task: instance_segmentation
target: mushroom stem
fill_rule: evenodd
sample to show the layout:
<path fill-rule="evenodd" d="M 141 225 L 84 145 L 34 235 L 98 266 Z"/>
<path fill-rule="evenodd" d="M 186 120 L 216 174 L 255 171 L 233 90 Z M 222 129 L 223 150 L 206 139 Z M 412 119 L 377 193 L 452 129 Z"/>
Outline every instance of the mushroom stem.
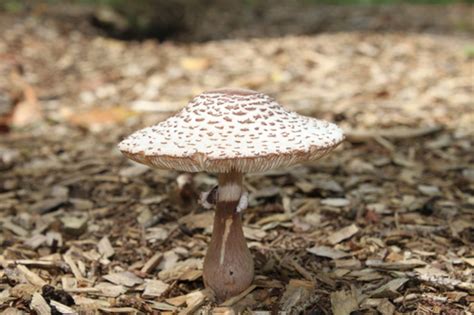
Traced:
<path fill-rule="evenodd" d="M 218 175 L 218 182 L 219 186 L 218 191 L 217 207 L 215 213 L 212 238 L 205 258 L 203 275 L 205 285 L 213 290 L 218 302 L 223 301 L 233 296 L 237 295 L 249 287 L 253 280 L 254 272 L 254 266 L 252 257 L 245 240 L 242 228 L 241 215 L 237 210 L 241 196 L 243 192 L 242 184 L 243 178 L 242 173 L 223 173 Z"/>

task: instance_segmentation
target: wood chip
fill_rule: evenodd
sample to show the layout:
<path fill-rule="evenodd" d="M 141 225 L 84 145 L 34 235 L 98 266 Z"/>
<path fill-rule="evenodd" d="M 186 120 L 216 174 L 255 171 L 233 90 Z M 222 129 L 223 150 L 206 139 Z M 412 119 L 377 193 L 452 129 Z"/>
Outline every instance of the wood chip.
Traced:
<path fill-rule="evenodd" d="M 67 201 L 63 198 L 50 198 L 52 199 L 47 199 L 36 203 L 31 206 L 30 209 L 32 213 L 34 213 L 43 214 L 57 209 L 65 203 Z"/>
<path fill-rule="evenodd" d="M 149 168 L 144 165 L 136 163 L 133 164 L 133 165 L 129 167 L 123 168 L 119 171 L 120 176 L 133 178 L 139 176 L 143 174 L 149 170 Z"/>
<path fill-rule="evenodd" d="M 77 288 L 77 279 L 70 277 L 61 277 L 61 281 L 62 287 L 65 291 L 68 291 L 70 289 Z"/>
<path fill-rule="evenodd" d="M 383 299 L 383 300 L 377 307 L 377 311 L 378 311 L 383 315 L 393 315 L 395 312 L 395 306 L 387 299 Z"/>
<path fill-rule="evenodd" d="M 35 273 L 29 270 L 26 266 L 22 265 L 18 265 L 16 268 L 26 279 L 29 283 L 38 287 L 42 287 L 48 283 L 41 278 Z"/>
<path fill-rule="evenodd" d="M 177 308 L 167 303 L 151 301 L 147 301 L 148 302 L 151 308 L 162 311 L 176 311 Z"/>
<path fill-rule="evenodd" d="M 10 231 L 19 236 L 26 237 L 29 233 L 29 232 L 20 226 L 13 223 L 9 221 L 7 221 L 3 223 L 3 228 L 4 228 Z"/>
<path fill-rule="evenodd" d="M 63 224 L 63 228 L 65 232 L 71 235 L 78 236 L 85 232 L 87 225 L 88 220 L 89 220 L 87 216 L 65 216 L 60 219 Z"/>
<path fill-rule="evenodd" d="M 474 257 L 470 258 L 463 258 L 463 261 L 469 265 L 469 266 L 474 267 Z"/>
<path fill-rule="evenodd" d="M 140 271 L 145 274 L 153 272 L 163 257 L 164 256 L 160 253 L 156 253 L 148 260 L 147 260 L 143 267 L 142 267 Z"/>
<path fill-rule="evenodd" d="M 145 298 L 153 298 L 160 297 L 169 287 L 169 285 L 164 282 L 160 280 L 148 280 L 145 285 L 145 289 L 142 296 Z"/>
<path fill-rule="evenodd" d="M 171 250 L 164 253 L 162 258 L 157 268 L 162 270 L 166 270 L 172 268 L 177 261 L 179 260 L 179 256 L 172 250 Z"/>
<path fill-rule="evenodd" d="M 404 303 L 415 300 L 419 298 L 419 294 L 411 293 L 405 296 L 401 296 L 393 300 L 393 302 L 397 304 Z"/>
<path fill-rule="evenodd" d="M 232 308 L 228 307 L 217 307 L 212 309 L 212 315 L 236 315 L 235 311 Z"/>
<path fill-rule="evenodd" d="M 52 269 L 56 268 L 61 269 L 66 269 L 67 265 L 62 262 L 58 261 L 35 260 L 24 259 L 20 260 L 16 260 L 7 263 L 12 264 L 14 264 L 23 265 L 35 268 Z"/>
<path fill-rule="evenodd" d="M 228 299 L 219 305 L 222 306 L 231 306 L 243 299 L 245 297 L 256 288 L 256 285 L 251 285 L 251 286 L 239 294 L 235 296 Z"/>
<path fill-rule="evenodd" d="M 99 309 L 104 312 L 107 313 L 119 313 L 134 314 L 138 314 L 139 312 L 140 311 L 136 309 L 131 307 L 100 307 Z"/>
<path fill-rule="evenodd" d="M 70 252 L 68 252 L 62 256 L 64 260 L 69 266 L 70 267 L 73 274 L 78 280 L 83 280 L 84 278 L 81 271 L 74 260 L 71 256 Z"/>
<path fill-rule="evenodd" d="M 100 295 L 108 297 L 117 297 L 125 293 L 128 290 L 122 285 L 116 285 L 104 282 L 101 282 L 94 286 L 94 289 L 99 290 L 98 295 Z"/>
<path fill-rule="evenodd" d="M 143 279 L 140 278 L 131 272 L 127 271 L 123 271 L 125 272 L 114 273 L 103 276 L 103 278 L 115 284 L 122 285 L 129 287 L 131 287 L 137 284 L 140 284 L 144 282 Z"/>
<path fill-rule="evenodd" d="M 85 297 L 78 295 L 73 296 L 76 305 L 82 305 L 89 306 L 93 308 L 106 307 L 110 307 L 111 305 L 111 303 L 107 301 L 98 299 L 93 299 Z"/>
<path fill-rule="evenodd" d="M 392 270 L 410 270 L 414 268 L 426 265 L 426 263 L 420 260 L 416 259 L 410 259 L 410 260 L 394 262 L 385 262 L 378 260 L 367 260 L 365 264 L 369 267 L 381 269 Z"/>
<path fill-rule="evenodd" d="M 321 257 L 326 257 L 332 259 L 338 259 L 350 256 L 352 254 L 337 250 L 327 246 L 314 246 L 316 247 L 308 248 L 307 250 L 308 252 Z"/>
<path fill-rule="evenodd" d="M 280 310 L 286 312 L 292 313 L 296 310 L 295 308 L 302 303 L 310 299 L 314 292 L 315 286 L 314 282 L 301 280 L 291 279 L 285 290 L 281 299 L 280 306 Z"/>
<path fill-rule="evenodd" d="M 154 227 L 152 228 L 148 228 L 146 231 L 145 239 L 149 242 L 153 243 L 154 242 L 162 240 L 166 240 L 169 234 L 169 231 L 163 228 L 159 227 Z"/>
<path fill-rule="evenodd" d="M 34 293 L 38 291 L 38 286 L 33 285 L 24 283 L 25 284 L 18 284 L 8 290 L 12 298 L 20 298 L 31 299 Z"/>
<path fill-rule="evenodd" d="M 418 185 L 418 187 L 417 187 L 419 191 L 428 196 L 437 196 L 441 195 L 441 192 L 438 187 L 429 185 Z"/>
<path fill-rule="evenodd" d="M 354 292 L 350 291 L 346 291 L 342 290 L 343 291 L 337 291 L 330 294 L 331 306 L 332 311 L 334 315 L 348 315 L 352 312 L 358 310 L 358 303 L 357 298 Z"/>
<path fill-rule="evenodd" d="M 359 260 L 355 259 L 348 259 L 344 260 L 336 260 L 335 263 L 336 268 L 341 268 L 354 270 L 355 269 L 360 269 L 362 266 L 361 262 Z"/>
<path fill-rule="evenodd" d="M 34 293 L 31 301 L 30 306 L 38 315 L 50 315 L 51 313 L 51 309 L 47 302 L 46 301 L 40 293 Z"/>
<path fill-rule="evenodd" d="M 342 241 L 347 239 L 351 237 L 356 234 L 359 230 L 359 228 L 354 224 L 351 225 L 343 228 L 333 233 L 328 237 L 328 241 L 331 245 L 335 245 L 341 242 Z"/>
<path fill-rule="evenodd" d="M 191 281 L 195 280 L 201 276 L 202 274 L 203 263 L 203 259 L 191 258 L 183 261 L 177 262 L 170 267 L 159 272 L 158 277 L 162 280 L 168 282 L 174 280 L 186 280 Z"/>
<path fill-rule="evenodd" d="M 243 229 L 244 235 L 246 239 L 260 241 L 267 235 L 267 232 L 264 231 L 260 229 L 248 227 L 249 226 L 244 226 Z"/>
<path fill-rule="evenodd" d="M 186 303 L 187 307 L 183 310 L 178 313 L 180 315 L 184 315 L 193 314 L 205 301 L 208 295 L 208 294 L 207 290 L 200 290 L 202 291 L 198 291 L 192 292 L 186 295 Z"/>
<path fill-rule="evenodd" d="M 350 205 L 350 201 L 348 199 L 342 198 L 326 198 L 328 199 L 323 199 L 321 200 L 321 204 L 334 207 L 345 207 Z"/>
<path fill-rule="evenodd" d="M 115 252 L 107 236 L 104 236 L 99 242 L 97 246 L 99 252 L 103 257 L 108 258 L 112 257 L 115 253 Z"/>
<path fill-rule="evenodd" d="M 9 308 L 4 309 L 2 313 L 2 315 L 26 315 L 26 313 L 16 308 L 12 307 L 7 307 Z"/>
<path fill-rule="evenodd" d="M 76 315 L 79 313 L 72 308 L 57 301 L 53 300 L 51 300 L 50 303 L 50 305 L 55 307 L 56 310 L 62 314 L 67 314 Z"/>
<path fill-rule="evenodd" d="M 214 215 L 214 211 L 206 211 L 206 212 L 195 214 L 190 214 L 179 219 L 179 224 L 184 224 L 187 228 L 191 230 L 198 229 L 207 229 L 212 227 L 213 223 Z"/>
<path fill-rule="evenodd" d="M 404 285 L 409 279 L 407 278 L 398 278 L 392 280 L 371 292 L 369 297 L 380 298 L 389 298 L 391 299 L 396 298 L 400 296 L 398 289 Z"/>
<path fill-rule="evenodd" d="M 38 248 L 44 244 L 46 242 L 47 238 L 45 235 L 41 234 L 35 234 L 30 238 L 27 240 L 26 240 L 24 244 L 32 249 L 36 250 Z"/>
<path fill-rule="evenodd" d="M 186 295 L 181 295 L 179 296 L 178 296 L 166 299 L 165 301 L 170 304 L 177 307 L 182 306 L 186 303 Z"/>

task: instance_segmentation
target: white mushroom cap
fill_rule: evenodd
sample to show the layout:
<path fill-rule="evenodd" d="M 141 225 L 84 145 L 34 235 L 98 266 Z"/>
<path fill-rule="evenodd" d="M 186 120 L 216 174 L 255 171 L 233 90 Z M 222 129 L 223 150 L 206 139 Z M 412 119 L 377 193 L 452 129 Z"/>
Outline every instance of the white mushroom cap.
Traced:
<path fill-rule="evenodd" d="M 284 167 L 298 163 L 318 159 L 328 153 L 344 139 L 343 131 L 335 124 L 304 116 L 287 110 L 270 97 L 258 92 L 240 89 L 221 89 L 203 93 L 193 98 L 191 102 L 176 115 L 154 126 L 137 131 L 120 143 L 118 148 L 130 159 L 156 168 L 195 172 L 205 171 L 218 173 L 239 172 L 262 172 L 273 168 Z"/>

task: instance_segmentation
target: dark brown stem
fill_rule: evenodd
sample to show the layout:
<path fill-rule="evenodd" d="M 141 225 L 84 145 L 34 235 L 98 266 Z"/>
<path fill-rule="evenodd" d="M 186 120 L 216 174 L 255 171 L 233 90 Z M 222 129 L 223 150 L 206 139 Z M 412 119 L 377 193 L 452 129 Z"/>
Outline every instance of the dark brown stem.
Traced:
<path fill-rule="evenodd" d="M 221 302 L 233 296 L 237 295 L 249 287 L 253 280 L 254 272 L 254 266 L 252 257 L 243 234 L 241 216 L 236 210 L 241 195 L 243 191 L 242 184 L 243 176 L 239 173 L 219 174 L 218 181 L 219 187 L 217 205 L 214 221 L 213 233 L 205 259 L 203 275 L 205 285 L 213 290 L 218 301 Z"/>

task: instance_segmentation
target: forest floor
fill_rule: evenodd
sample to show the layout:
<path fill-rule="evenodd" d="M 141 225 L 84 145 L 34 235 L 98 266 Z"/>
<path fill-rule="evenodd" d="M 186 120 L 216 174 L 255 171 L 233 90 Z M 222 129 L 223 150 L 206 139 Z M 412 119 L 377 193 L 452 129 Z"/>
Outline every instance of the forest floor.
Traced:
<path fill-rule="evenodd" d="M 0 13 L 0 289 L 0 310 L 8 314 L 28 313 L 32 308 L 39 314 L 77 312 L 190 314 L 213 309 L 214 314 L 250 311 L 285 311 L 289 314 L 467 314 L 474 312 L 474 104 L 473 75 L 474 45 L 472 30 L 447 28 L 440 32 L 385 30 L 338 31 L 268 38 L 234 39 L 196 43 L 145 41 L 121 41 L 101 36 L 84 21 L 32 14 L 28 16 Z M 335 122 L 347 132 L 347 140 L 325 159 L 294 168 L 247 176 L 246 187 L 250 194 L 249 208 L 244 212 L 245 234 L 256 263 L 256 279 L 245 293 L 218 306 L 202 285 L 202 263 L 210 238 L 213 213 L 197 205 L 195 196 L 215 184 L 213 174 L 197 174 L 184 186 L 178 184 L 184 177 L 173 171 L 154 170 L 132 163 L 120 154 L 115 145 L 133 130 L 159 122 L 180 109 L 194 95 L 205 90 L 225 86 L 245 87 L 268 93 L 286 107 L 311 116 Z M 472 6 L 459 6 L 449 9 L 464 18 L 472 16 Z M 432 21 L 444 20 L 444 14 L 438 10 Z"/>

